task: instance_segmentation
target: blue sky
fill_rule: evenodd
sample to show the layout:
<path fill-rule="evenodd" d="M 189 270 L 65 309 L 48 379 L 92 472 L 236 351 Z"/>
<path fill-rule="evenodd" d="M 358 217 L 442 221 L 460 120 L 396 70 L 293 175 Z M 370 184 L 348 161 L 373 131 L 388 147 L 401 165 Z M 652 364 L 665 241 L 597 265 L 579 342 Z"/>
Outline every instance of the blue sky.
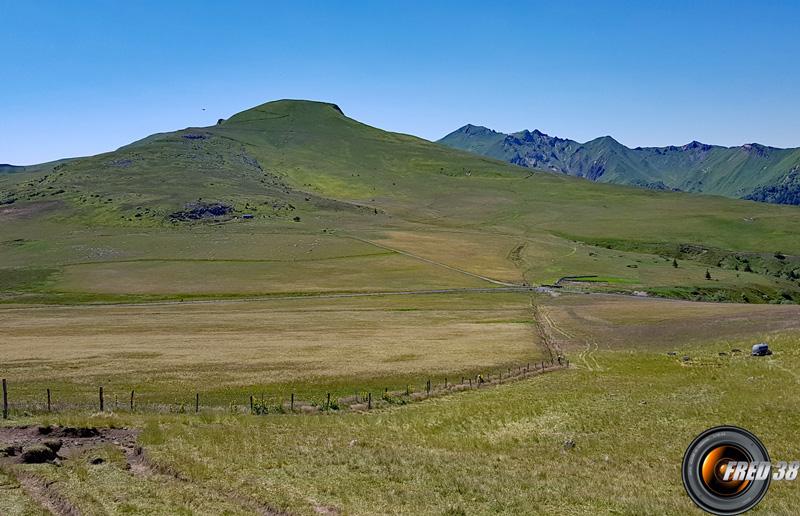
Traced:
<path fill-rule="evenodd" d="M 504 131 L 534 129 L 583 141 L 608 133 L 629 146 L 681 144 L 694 140 L 733 146 L 754 141 L 777 146 L 800 146 L 800 2 L 501 2 L 441 1 L 307 2 L 55 1 L 0 0 L 3 37 L 0 46 L 0 163 L 25 164 L 110 150 L 152 133 L 214 123 L 217 119 L 266 101 L 282 98 L 304 98 L 337 102 L 349 116 L 378 127 L 436 139 L 469 122 Z"/>

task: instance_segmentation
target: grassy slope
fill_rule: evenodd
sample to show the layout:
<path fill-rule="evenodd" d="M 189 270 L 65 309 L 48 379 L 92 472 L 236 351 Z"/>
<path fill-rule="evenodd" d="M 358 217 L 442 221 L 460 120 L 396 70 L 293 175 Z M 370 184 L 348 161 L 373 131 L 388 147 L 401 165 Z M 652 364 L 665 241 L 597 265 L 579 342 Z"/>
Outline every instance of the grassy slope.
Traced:
<path fill-rule="evenodd" d="M 332 104 L 280 100 L 241 113 L 216 126 L 154 135 L 112 153 L 62 162 L 39 170 L 0 177 L 0 195 L 18 199 L 0 209 L 0 255 L 6 268 L 0 274 L 6 299 L 15 299 L 69 301 L 283 293 L 287 287 L 269 279 L 271 274 L 281 274 L 279 261 L 296 272 L 311 280 L 305 291 L 312 290 L 321 264 L 304 260 L 319 255 L 338 259 L 328 270 L 363 268 L 359 256 L 387 251 L 344 237 L 354 235 L 396 244 L 398 249 L 457 265 L 470 272 L 499 274 L 502 279 L 547 284 L 565 275 L 600 274 L 636 288 L 712 287 L 731 290 L 752 287 L 763 290 L 768 299 L 778 299 L 781 291 L 796 292 L 797 285 L 785 277 L 716 270 L 713 284 L 704 282 L 706 263 L 688 262 L 676 272 L 667 261 L 650 256 L 654 249 L 686 243 L 700 244 L 728 251 L 799 254 L 800 212 L 795 208 L 683 194 L 663 193 L 587 182 L 547 173 L 530 173 L 513 166 L 449 149 L 414 137 L 381 131 L 347 118 Z M 168 223 L 168 215 L 197 199 L 230 203 L 238 214 L 251 213 L 256 218 L 217 226 Z M 368 265 L 373 276 L 337 282 L 335 273 L 318 290 L 372 289 L 402 261 L 409 274 L 416 275 L 439 269 L 406 256 Z M 286 254 L 284 250 L 297 243 L 298 235 L 305 235 L 308 255 Z M 612 253 L 593 244 L 610 238 L 624 243 Z M 202 263 L 196 257 L 217 261 L 243 259 L 233 266 Z M 222 289 L 206 282 L 212 268 Z M 442 279 L 440 286 L 461 286 L 464 282 Z M 140 260 L 162 260 L 146 266 Z M 485 251 L 465 254 L 464 248 Z"/>

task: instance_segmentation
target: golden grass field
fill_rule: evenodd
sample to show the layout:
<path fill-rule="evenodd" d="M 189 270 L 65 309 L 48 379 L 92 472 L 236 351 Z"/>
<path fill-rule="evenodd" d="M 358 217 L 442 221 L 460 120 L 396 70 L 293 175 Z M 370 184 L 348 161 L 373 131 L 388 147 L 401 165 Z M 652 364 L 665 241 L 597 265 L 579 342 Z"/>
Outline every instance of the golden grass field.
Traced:
<path fill-rule="evenodd" d="M 574 338 L 566 337 L 556 331 L 556 337 L 563 339 L 570 352 L 580 351 L 581 345 L 587 338 L 599 344 L 600 348 L 619 351 L 632 350 L 666 351 L 696 344 L 704 344 L 711 341 L 740 340 L 747 337 L 766 339 L 771 334 L 800 327 L 800 308 L 796 305 L 760 305 L 705 303 L 649 298 L 632 298 L 628 296 L 584 295 L 564 295 L 547 301 L 545 310 L 558 327 L 566 329 Z"/>
<path fill-rule="evenodd" d="M 131 389 L 138 391 L 141 402 L 182 404 L 201 392 L 204 402 L 214 404 L 245 403 L 250 394 L 287 397 L 292 391 L 302 395 L 350 394 L 357 389 L 402 389 L 409 382 L 417 388 L 432 376 L 437 383 L 449 374 L 451 382 L 482 371 L 540 360 L 543 354 L 534 326 L 527 294 L 485 293 L 278 299 L 272 300 L 158 304 L 148 305 L 0 308 L 0 323 L 5 330 L 1 347 L 4 358 L 3 372 L 13 385 L 17 401 L 42 401 L 45 390 L 52 387 L 56 400 L 94 404 L 98 386 L 103 385 L 107 393 L 124 401 Z"/>

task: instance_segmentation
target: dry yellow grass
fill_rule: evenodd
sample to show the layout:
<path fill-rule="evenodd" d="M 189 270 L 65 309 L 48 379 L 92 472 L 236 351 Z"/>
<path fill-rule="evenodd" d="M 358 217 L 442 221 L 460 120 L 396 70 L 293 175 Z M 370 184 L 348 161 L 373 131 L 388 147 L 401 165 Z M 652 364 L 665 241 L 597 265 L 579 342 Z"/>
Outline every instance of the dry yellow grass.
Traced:
<path fill-rule="evenodd" d="M 567 347 L 580 352 L 588 339 L 603 349 L 648 349 L 660 351 L 672 346 L 686 345 L 695 342 L 721 342 L 746 339 L 766 340 L 771 332 L 795 329 L 800 329 L 800 305 L 759 305 L 724 303 L 708 303 L 597 294 L 578 296 L 560 296 L 547 301 L 545 310 L 556 325 L 572 337 L 555 332 L 564 342 Z"/>
<path fill-rule="evenodd" d="M 470 272 L 509 282 L 523 282 L 522 271 L 510 257 L 511 253 L 517 246 L 524 245 L 525 241 L 515 237 L 464 230 L 447 230 L 435 231 L 427 230 L 401 231 L 397 230 L 383 233 L 369 238 L 376 243 L 418 255 L 431 260 L 448 264 Z"/>
<path fill-rule="evenodd" d="M 506 365 L 534 361 L 541 356 L 529 309 L 529 296 L 519 294 L 489 293 L 320 299 L 300 298 L 244 302 L 175 303 L 152 305 L 58 307 L 0 309 L 0 324 L 5 329 L 0 351 L 4 358 L 3 373 L 14 385 L 16 395 L 35 396 L 48 387 L 58 387 L 59 398 L 72 391 L 93 394 L 97 385 L 105 385 L 109 393 L 124 394 L 134 388 L 154 400 L 173 401 L 182 395 L 184 400 L 199 390 L 223 401 L 226 393 L 241 402 L 243 392 L 284 392 L 293 384 L 303 392 L 317 394 L 327 388 L 352 390 L 373 385 L 400 388 L 405 382 L 433 374 L 439 377 Z"/>
<path fill-rule="evenodd" d="M 66 292 L 86 292 L 108 294 L 210 294 L 227 295 L 338 291 L 390 291 L 447 287 L 484 287 L 486 282 L 452 271 L 438 268 L 401 255 L 385 254 L 362 257 L 298 262 L 177 261 L 148 261 L 97 263 L 67 266 L 54 289 Z"/>

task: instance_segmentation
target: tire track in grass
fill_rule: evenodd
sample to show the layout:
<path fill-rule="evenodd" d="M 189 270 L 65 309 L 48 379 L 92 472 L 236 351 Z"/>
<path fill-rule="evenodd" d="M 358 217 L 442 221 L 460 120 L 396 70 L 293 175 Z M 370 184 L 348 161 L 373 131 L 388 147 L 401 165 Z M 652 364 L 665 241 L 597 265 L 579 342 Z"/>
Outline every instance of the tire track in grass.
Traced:
<path fill-rule="evenodd" d="M 591 344 L 588 340 L 584 343 L 586 344 L 586 348 L 582 350 L 579 354 L 579 358 L 583 363 L 587 369 L 591 371 L 592 369 L 591 365 L 589 363 L 586 358 L 586 357 L 589 352 L 591 348 Z"/>
<path fill-rule="evenodd" d="M 563 357 L 562 351 L 557 339 L 554 338 L 551 331 L 553 329 L 546 316 L 535 302 L 533 297 L 530 298 L 530 304 L 534 322 L 537 328 L 540 339 L 539 339 L 551 360 Z"/>
<path fill-rule="evenodd" d="M 586 347 L 579 354 L 579 359 L 589 371 L 601 371 L 603 368 L 596 358 L 596 354 L 599 350 L 599 344 L 592 337 L 586 338 L 582 337 Z M 561 335 L 567 339 L 571 340 L 579 338 L 577 334 L 565 329 L 555 322 L 550 314 L 544 310 L 540 310 L 541 319 L 551 330 Z M 562 351 L 559 347 L 559 353 Z"/>
<path fill-rule="evenodd" d="M 32 473 L 20 471 L 16 471 L 15 477 L 26 494 L 50 513 L 56 516 L 81 516 L 83 513 L 58 491 L 52 487 L 55 481 L 46 481 Z"/>
<path fill-rule="evenodd" d="M 591 358 L 595 365 L 598 371 L 603 370 L 603 368 L 597 360 L 596 355 L 598 351 L 599 353 L 599 346 L 597 342 L 593 340 L 594 346 L 594 350 Z"/>
<path fill-rule="evenodd" d="M 604 369 L 597 360 L 595 355 L 599 350 L 599 344 L 593 339 L 585 339 L 586 348 L 581 351 L 579 357 L 589 371 L 600 371 Z"/>
<path fill-rule="evenodd" d="M 577 337 L 571 333 L 566 331 L 553 321 L 548 312 L 542 310 L 542 316 L 549 326 L 554 330 L 562 335 L 568 339 L 571 339 Z"/>

